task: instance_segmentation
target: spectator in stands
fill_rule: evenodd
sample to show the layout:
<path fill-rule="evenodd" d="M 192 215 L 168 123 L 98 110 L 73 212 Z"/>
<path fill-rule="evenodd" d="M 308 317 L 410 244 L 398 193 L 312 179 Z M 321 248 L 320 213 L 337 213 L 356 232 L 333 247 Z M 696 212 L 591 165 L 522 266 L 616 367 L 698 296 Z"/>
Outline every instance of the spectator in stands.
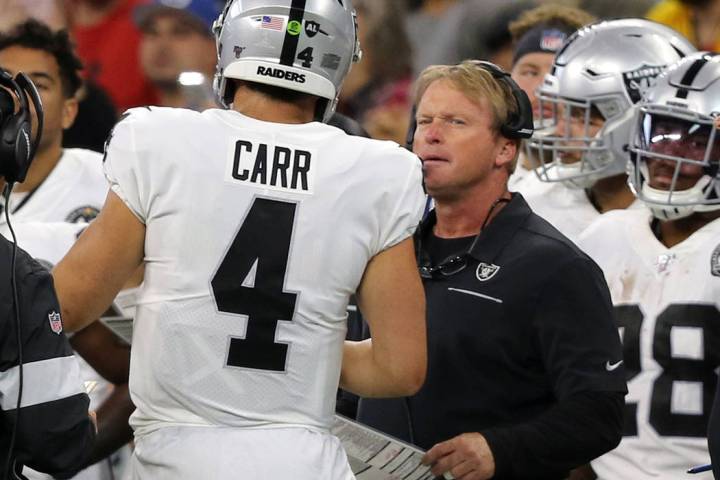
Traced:
<path fill-rule="evenodd" d="M 460 31 L 459 27 L 465 14 L 467 1 L 457 0 L 418 0 L 410 2 L 411 9 L 406 18 L 405 23 L 412 48 L 413 56 L 413 72 L 414 76 L 418 75 L 423 69 L 430 65 L 456 63 L 461 60 L 457 48 L 457 44 Z M 486 10 L 490 10 L 501 4 L 502 0 L 484 0 L 483 4 Z"/>
<path fill-rule="evenodd" d="M 94 82 L 86 80 L 76 96 L 79 102 L 77 115 L 71 127 L 65 130 L 62 142 L 64 148 L 85 148 L 99 152 L 103 151 L 104 143 L 116 121 L 117 116 L 115 108 L 107 93 Z M 0 10 L 3 14 L 0 18 L 0 31 L 9 31 L 15 26 L 29 19 L 35 19 L 48 26 L 53 31 L 68 29 L 68 17 L 64 0 L 0 0 Z"/>
<path fill-rule="evenodd" d="M 657 3 L 657 0 L 580 0 L 582 1 L 570 2 L 572 5 L 582 9 L 601 19 L 632 18 L 642 18 L 650 8 Z"/>
<path fill-rule="evenodd" d="M 569 35 L 584 25 L 594 22 L 596 18 L 582 10 L 572 7 L 555 4 L 546 4 L 522 13 L 518 19 L 510 23 L 509 30 L 513 38 L 514 48 L 511 76 L 529 97 L 532 105 L 534 118 L 540 118 L 539 104 L 535 91 L 541 84 L 546 74 L 550 72 L 555 54 L 562 46 Z M 522 151 L 517 166 L 509 181 L 509 187 L 513 190 L 521 191 L 522 183 L 539 181 L 535 175 L 528 175 L 536 164 Z"/>
<path fill-rule="evenodd" d="M 465 11 L 462 16 L 462 21 L 456 28 L 464 33 L 458 37 L 457 49 L 459 57 L 463 59 L 471 58 L 489 60 L 507 70 L 511 69 L 513 54 L 513 39 L 507 26 L 523 12 L 536 6 L 533 0 L 516 0 L 511 2 L 500 2 L 497 6 L 490 2 L 490 7 L 484 2 L 468 2 L 464 4 Z"/>
<path fill-rule="evenodd" d="M 85 64 L 87 78 L 97 83 L 108 92 L 119 112 L 131 107 L 155 104 L 157 100 L 156 93 L 148 79 L 143 75 L 139 60 L 140 31 L 133 22 L 132 13 L 136 6 L 147 2 L 147 0 L 67 0 L 67 10 L 71 17 L 72 33 L 77 44 L 78 54 Z"/>
<path fill-rule="evenodd" d="M 699 50 L 720 51 L 720 0 L 662 0 L 648 11 L 647 18 L 671 27 L 690 40 Z"/>
<path fill-rule="evenodd" d="M 179 107 L 201 110 L 216 106 L 212 89 L 212 81 L 215 73 L 216 59 L 215 40 L 211 31 L 212 24 L 220 12 L 217 0 L 194 0 L 183 3 L 173 3 L 161 0 L 156 0 L 149 4 L 135 7 L 134 18 L 142 33 L 140 45 L 140 60 L 144 74 L 148 77 L 158 91 L 159 99 L 158 106 Z"/>
<path fill-rule="evenodd" d="M 338 111 L 358 121 L 373 138 L 393 140 L 403 144 L 407 130 L 410 111 L 411 65 L 410 45 L 403 22 L 404 10 L 399 3 L 382 0 L 359 0 L 354 3 L 358 16 L 358 34 L 363 50 L 363 58 L 361 62 L 353 66 L 343 87 Z"/>

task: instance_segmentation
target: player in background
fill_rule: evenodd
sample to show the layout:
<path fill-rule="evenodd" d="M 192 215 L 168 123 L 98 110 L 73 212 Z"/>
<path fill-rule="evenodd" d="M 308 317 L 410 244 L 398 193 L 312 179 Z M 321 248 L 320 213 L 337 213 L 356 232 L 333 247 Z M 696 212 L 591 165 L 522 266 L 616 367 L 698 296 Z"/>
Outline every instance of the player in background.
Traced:
<path fill-rule="evenodd" d="M 76 116 L 78 104 L 77 94 L 82 82 L 79 75 L 82 65 L 74 53 L 66 31 L 53 32 L 46 26 L 34 20 L 30 20 L 0 35 L 0 66 L 14 74 L 21 71 L 27 74 L 37 87 L 44 109 L 44 126 L 37 153 L 24 182 L 15 185 L 8 205 L 0 208 L 8 208 L 18 234 L 18 243 L 32 255 L 53 263 L 65 253 L 74 239 L 72 232 L 81 230 L 71 226 L 56 225 L 58 222 L 86 223 L 93 219 L 103 204 L 108 188 L 102 169 L 102 155 L 85 149 L 62 149 L 63 131 L 71 126 Z M 103 419 L 112 404 L 127 395 L 127 367 L 118 366 L 125 374 L 109 374 L 116 388 L 79 356 L 82 379 L 97 386 L 90 392 L 91 410 L 97 410 Z M 70 338 L 71 345 L 79 354 L 86 355 L 91 346 L 100 343 L 107 346 L 103 361 L 128 363 L 129 350 L 117 345 L 111 333 L 98 324 Z M 110 460 L 79 473 L 78 478 L 95 480 L 112 478 Z M 0 221 L 0 233 L 9 236 L 4 216 Z M 36 224 L 50 222 L 57 226 L 22 226 L 28 223 Z"/>
<path fill-rule="evenodd" d="M 351 1 L 230 1 L 216 23 L 218 54 L 217 94 L 230 109 L 210 109 L 200 113 L 184 109 L 146 108 L 129 110 L 115 128 L 103 162 L 112 186 L 103 210 L 53 272 L 68 330 L 76 330 L 90 323 L 105 310 L 128 277 L 144 260 L 146 273 L 136 311 L 129 387 L 137 409 L 131 418 L 136 438 L 131 470 L 134 478 L 221 478 L 349 479 L 353 477 L 339 441 L 330 434 L 337 385 L 364 396 L 399 396 L 415 393 L 424 381 L 426 360 L 424 296 L 416 266 L 411 236 L 419 222 L 425 202 L 419 159 L 396 144 L 351 136 L 315 120 L 327 120 L 334 108 L 343 79 L 360 53 Z M 344 343 L 348 298 L 356 291 L 373 340 Z"/>
<path fill-rule="evenodd" d="M 627 208 L 635 203 L 635 198 L 627 185 L 625 170 L 633 106 L 658 74 L 668 65 L 696 50 L 688 41 L 667 27 L 643 19 L 622 19 L 602 22 L 582 28 L 571 37 L 555 57 L 552 72 L 548 74 L 538 92 L 540 118 L 536 119 L 537 129 L 528 143 L 531 155 L 540 160 L 538 171 L 541 181 L 552 183 L 552 188 L 543 187 L 521 192 L 536 213 L 546 219 L 572 240 L 603 212 Z"/>
<path fill-rule="evenodd" d="M 529 97 L 533 108 L 533 117 L 537 119 L 541 118 L 536 90 L 541 86 L 546 74 L 550 73 L 555 56 L 570 35 L 580 28 L 596 21 L 595 17 L 583 10 L 565 5 L 545 4 L 522 13 L 519 18 L 511 22 L 508 27 L 513 38 L 514 49 L 512 62 L 511 77 Z M 527 148 L 523 148 L 516 167 L 507 184 L 511 191 L 526 191 L 531 186 L 525 184 L 539 184 L 539 180 L 532 170 L 538 165 L 528 154 Z"/>
<path fill-rule="evenodd" d="M 582 233 L 579 245 L 602 267 L 609 285 L 623 342 L 629 393 L 626 407 L 624 437 L 618 448 L 592 463 L 600 479 L 674 479 L 682 477 L 687 468 L 709 462 L 706 431 L 720 364 L 720 135 L 717 115 L 720 110 L 720 56 L 701 52 L 687 57 L 670 67 L 647 92 L 633 119 L 635 131 L 630 148 L 632 157 L 629 179 L 634 192 L 649 209 L 617 210 L 604 215 Z M 708 472 L 695 478 L 710 479 L 713 475 Z"/>

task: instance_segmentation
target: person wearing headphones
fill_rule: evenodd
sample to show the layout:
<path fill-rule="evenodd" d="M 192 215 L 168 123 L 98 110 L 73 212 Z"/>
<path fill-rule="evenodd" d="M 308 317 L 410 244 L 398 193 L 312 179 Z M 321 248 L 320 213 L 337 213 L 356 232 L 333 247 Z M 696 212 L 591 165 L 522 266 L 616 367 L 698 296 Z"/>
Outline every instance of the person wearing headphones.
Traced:
<path fill-rule="evenodd" d="M 80 377 L 79 365 L 63 332 L 61 312 L 50 273 L 13 242 L 0 235 L 0 354 L 0 471 L 1 479 L 16 478 L 24 465 L 66 479 L 82 466 L 94 440 L 95 428 L 88 413 L 89 399 Z M 4 70 L 0 69 L 0 185 L 7 198 L 15 181 L 23 181 L 38 142 L 30 149 L 25 146 L 30 137 L 30 109 L 28 97 L 32 99 L 36 109 L 41 110 L 39 98 L 30 80 L 20 73 L 15 79 Z"/>
<path fill-rule="evenodd" d="M 562 479 L 573 468 L 612 449 L 621 439 L 623 400 L 626 390 L 619 335 L 615 328 L 608 290 L 599 267 L 556 229 L 532 211 L 521 194 L 508 192 L 507 181 L 517 159 L 521 140 L 532 134 L 532 112 L 527 95 L 498 67 L 487 62 L 467 61 L 457 65 L 428 67 L 420 76 L 416 88 L 417 123 L 413 148 L 422 161 L 426 190 L 436 203 L 416 234 L 417 257 L 427 301 L 428 372 L 425 384 L 418 393 L 403 400 L 361 399 L 358 419 L 428 450 L 423 460 L 436 476 L 449 472 L 456 479 Z"/>

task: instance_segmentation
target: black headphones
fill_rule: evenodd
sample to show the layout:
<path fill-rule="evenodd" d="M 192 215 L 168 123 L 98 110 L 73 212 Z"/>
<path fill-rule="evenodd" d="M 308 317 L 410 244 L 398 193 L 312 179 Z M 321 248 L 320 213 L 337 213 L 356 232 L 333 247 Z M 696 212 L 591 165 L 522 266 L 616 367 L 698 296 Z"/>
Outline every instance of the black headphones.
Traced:
<path fill-rule="evenodd" d="M 0 87 L 4 87 L 13 92 L 19 101 L 19 109 L 16 110 L 12 95 L 5 88 L 0 88 L 0 175 L 10 184 L 24 181 L 40 140 L 44 121 L 41 99 L 33 83 L 24 73 L 18 73 L 15 78 L 8 72 L 0 67 Z M 31 123 L 29 97 L 37 113 L 38 123 L 35 141 L 31 143 Z"/>
<path fill-rule="evenodd" d="M 518 109 L 517 113 L 511 111 L 505 123 L 500 127 L 500 131 L 503 136 L 510 139 L 523 139 L 530 138 L 534 131 L 532 108 L 531 103 L 527 95 L 517 84 L 511 77 L 510 74 L 495 64 L 487 61 L 477 60 L 471 60 L 472 64 L 487 71 L 497 80 L 505 84 L 509 87 L 517 105 Z M 412 150 L 412 145 L 416 128 L 417 128 L 415 117 L 415 108 L 413 108 L 410 126 L 406 139 L 406 145 L 408 149 Z"/>

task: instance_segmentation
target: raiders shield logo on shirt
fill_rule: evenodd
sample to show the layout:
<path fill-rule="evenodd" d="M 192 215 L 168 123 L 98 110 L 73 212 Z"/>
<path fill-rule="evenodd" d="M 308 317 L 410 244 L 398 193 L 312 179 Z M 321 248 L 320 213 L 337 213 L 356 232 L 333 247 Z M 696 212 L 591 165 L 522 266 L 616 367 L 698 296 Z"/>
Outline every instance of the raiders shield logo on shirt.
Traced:
<path fill-rule="evenodd" d="M 720 243 L 714 250 L 711 256 L 711 274 L 714 276 L 720 277 Z"/>
<path fill-rule="evenodd" d="M 492 264 L 488 264 L 483 262 L 480 262 L 477 268 L 476 272 L 476 276 L 479 281 L 487 281 L 494 277 L 497 272 L 499 271 L 500 267 L 496 265 Z"/>

